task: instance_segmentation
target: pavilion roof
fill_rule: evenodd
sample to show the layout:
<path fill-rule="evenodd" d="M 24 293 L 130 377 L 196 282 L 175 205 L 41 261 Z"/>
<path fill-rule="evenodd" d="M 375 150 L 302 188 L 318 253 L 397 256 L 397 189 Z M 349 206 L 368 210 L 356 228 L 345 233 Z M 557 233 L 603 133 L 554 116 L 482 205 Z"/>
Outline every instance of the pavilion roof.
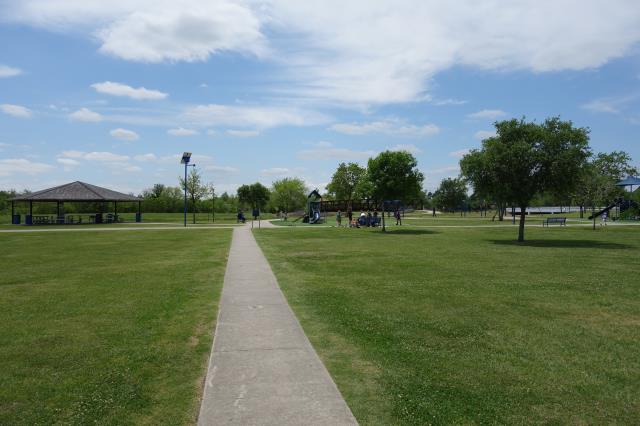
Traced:
<path fill-rule="evenodd" d="M 140 198 L 101 187 L 78 181 L 35 192 L 14 197 L 9 201 L 58 201 L 62 202 L 83 201 L 89 202 L 92 201 L 141 201 Z"/>
<path fill-rule="evenodd" d="M 628 177 L 616 183 L 617 186 L 640 186 L 640 178 L 639 178 L 632 176 L 628 176 Z"/>

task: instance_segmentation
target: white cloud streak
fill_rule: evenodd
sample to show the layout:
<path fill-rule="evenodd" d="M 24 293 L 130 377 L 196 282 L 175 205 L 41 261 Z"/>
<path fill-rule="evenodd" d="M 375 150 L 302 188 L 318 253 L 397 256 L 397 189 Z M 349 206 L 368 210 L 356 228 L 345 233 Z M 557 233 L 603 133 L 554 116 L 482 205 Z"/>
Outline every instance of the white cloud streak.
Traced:
<path fill-rule="evenodd" d="M 0 111 L 8 115 L 19 118 L 30 118 L 32 115 L 32 111 L 29 109 L 23 106 L 12 104 L 0 104 Z"/>
<path fill-rule="evenodd" d="M 177 128 L 167 130 L 167 133 L 172 136 L 183 137 L 194 136 L 199 134 L 199 132 L 193 129 L 189 129 L 181 127 Z"/>
<path fill-rule="evenodd" d="M 403 120 L 397 119 L 388 119 L 384 120 L 365 123 L 340 123 L 332 125 L 330 129 L 337 132 L 350 135 L 363 135 L 375 133 L 379 133 L 394 136 L 417 137 L 426 137 L 434 135 L 440 132 L 439 127 L 433 124 L 419 125 L 410 124 Z"/>
<path fill-rule="evenodd" d="M 241 138 L 254 137 L 259 136 L 260 132 L 256 130 L 236 130 L 230 129 L 226 131 L 228 135 Z"/>
<path fill-rule="evenodd" d="M 115 138 L 120 140 L 129 141 L 134 141 L 139 139 L 139 135 L 136 132 L 129 130 L 121 128 L 117 128 L 110 131 L 110 135 Z"/>
<path fill-rule="evenodd" d="M 466 116 L 471 119 L 487 119 L 492 120 L 506 116 L 507 114 L 506 112 L 499 109 L 485 109 L 469 114 Z"/>
<path fill-rule="evenodd" d="M 80 109 L 70 114 L 69 113 L 69 117 L 72 121 L 85 122 L 99 122 L 103 120 L 103 116 L 102 115 L 87 108 L 83 108 Z"/>
<path fill-rule="evenodd" d="M 201 105 L 188 108 L 182 115 L 184 120 L 203 126 L 230 126 L 260 130 L 284 125 L 297 126 L 308 126 L 326 123 L 329 119 L 326 115 L 313 111 L 295 108 L 271 106 L 244 106 L 213 104 Z"/>
<path fill-rule="evenodd" d="M 95 83 L 90 86 L 100 93 L 115 96 L 126 97 L 137 100 L 158 100 L 165 99 L 169 94 L 156 90 L 145 89 L 144 87 L 134 88 L 125 84 L 114 82 L 106 81 L 101 83 Z"/>
<path fill-rule="evenodd" d="M 21 69 L 0 64 L 0 78 L 7 78 L 17 76 L 22 74 L 23 73 Z"/>
<path fill-rule="evenodd" d="M 14 158 L 10 159 L 0 159 L 0 177 L 5 177 L 17 175 L 29 175 L 31 176 L 46 173 L 51 171 L 55 168 L 53 166 L 45 163 L 34 162 L 27 159 L 21 158 L 17 159 Z"/>

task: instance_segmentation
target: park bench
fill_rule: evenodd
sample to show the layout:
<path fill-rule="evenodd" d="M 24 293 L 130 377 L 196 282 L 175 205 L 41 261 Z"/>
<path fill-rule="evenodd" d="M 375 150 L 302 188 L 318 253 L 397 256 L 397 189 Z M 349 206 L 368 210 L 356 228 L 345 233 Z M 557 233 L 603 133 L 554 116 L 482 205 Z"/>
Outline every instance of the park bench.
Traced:
<path fill-rule="evenodd" d="M 565 217 L 551 217 L 543 220 L 543 228 L 546 224 L 547 228 L 550 224 L 557 223 L 561 225 L 561 226 L 565 225 L 566 227 L 566 222 L 567 218 Z"/>

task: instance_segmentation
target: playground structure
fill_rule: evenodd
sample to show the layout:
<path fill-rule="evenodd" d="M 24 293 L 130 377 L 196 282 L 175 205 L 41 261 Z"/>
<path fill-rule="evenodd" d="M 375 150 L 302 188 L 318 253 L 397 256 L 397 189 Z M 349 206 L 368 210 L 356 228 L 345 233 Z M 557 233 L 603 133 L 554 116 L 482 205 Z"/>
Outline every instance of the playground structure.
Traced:
<path fill-rule="evenodd" d="M 638 203 L 631 199 L 625 199 L 624 197 L 620 197 L 612 202 L 610 205 L 588 217 L 590 220 L 594 219 L 610 211 L 616 207 L 618 214 L 614 217 L 614 221 L 624 212 L 632 208 L 637 209 L 638 207 Z M 634 191 L 633 187 L 636 186 L 636 187 L 640 186 L 640 179 L 633 176 L 628 176 L 628 177 L 616 183 L 616 185 L 625 189 L 630 187 L 628 192 L 632 194 Z"/>
<path fill-rule="evenodd" d="M 382 203 L 378 201 L 370 199 L 358 200 L 323 200 L 321 195 L 316 188 L 307 196 L 307 210 L 303 218 L 303 223 L 316 224 L 324 222 L 323 213 L 342 211 L 344 214 L 350 210 L 353 212 L 370 212 L 377 211 L 381 213 L 385 212 L 389 215 L 397 210 L 401 211 L 404 215 L 405 207 L 401 200 L 386 200 Z M 376 220 L 369 220 L 369 225 L 378 226 L 381 221 L 381 216 L 376 216 Z M 359 223 L 362 218 L 358 218 L 359 225 L 367 225 L 364 223 Z"/>
<path fill-rule="evenodd" d="M 607 213 L 616 207 L 618 210 L 618 214 L 614 218 L 614 220 L 627 210 L 631 208 L 638 208 L 638 203 L 632 200 L 627 199 L 620 197 L 606 207 L 591 215 L 588 219 L 592 220 L 599 217 L 605 213 Z"/>

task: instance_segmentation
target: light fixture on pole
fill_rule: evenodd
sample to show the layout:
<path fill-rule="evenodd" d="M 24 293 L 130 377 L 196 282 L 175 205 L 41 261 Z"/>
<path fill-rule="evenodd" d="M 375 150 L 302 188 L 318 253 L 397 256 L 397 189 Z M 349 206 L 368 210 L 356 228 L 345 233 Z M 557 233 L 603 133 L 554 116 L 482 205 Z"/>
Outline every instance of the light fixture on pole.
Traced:
<path fill-rule="evenodd" d="M 184 178 L 184 226 L 187 227 L 187 167 L 191 166 L 195 167 L 195 164 L 189 164 L 190 162 L 192 153 L 188 152 L 184 152 L 182 156 L 181 163 L 185 165 Z"/>

